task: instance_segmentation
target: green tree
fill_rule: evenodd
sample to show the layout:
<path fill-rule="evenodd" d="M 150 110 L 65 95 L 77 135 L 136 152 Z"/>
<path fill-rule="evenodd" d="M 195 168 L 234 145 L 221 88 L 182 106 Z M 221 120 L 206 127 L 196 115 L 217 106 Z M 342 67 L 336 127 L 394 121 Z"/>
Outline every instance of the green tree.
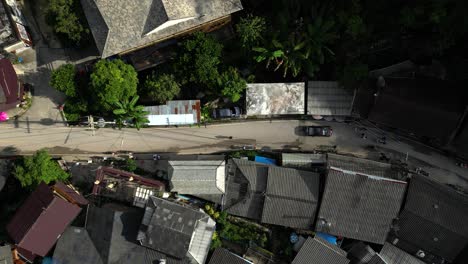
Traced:
<path fill-rule="evenodd" d="M 153 71 L 153 74 L 146 79 L 144 84 L 144 88 L 151 99 L 160 103 L 164 103 L 169 100 L 171 100 L 175 97 L 179 95 L 180 91 L 180 87 L 174 75 L 170 74 L 162 74 L 161 76 L 157 76 Z"/>
<path fill-rule="evenodd" d="M 123 121 L 129 121 L 140 131 L 141 126 L 148 123 L 149 121 L 147 118 L 148 112 L 144 110 L 144 106 L 136 105 L 136 104 L 140 96 L 135 96 L 129 102 L 128 98 L 121 102 L 116 102 L 115 104 L 118 108 L 113 110 L 113 112 L 117 117 L 117 123 L 120 128 L 123 126 Z"/>
<path fill-rule="evenodd" d="M 78 121 L 78 120 L 81 116 L 88 115 L 88 104 L 79 97 L 70 97 L 65 100 L 64 107 L 64 112 L 68 122 Z"/>
<path fill-rule="evenodd" d="M 39 150 L 32 156 L 28 157 L 24 157 L 18 161 L 15 165 L 13 173 L 20 182 L 22 186 L 28 188 L 33 189 L 38 186 L 41 182 L 45 182 L 47 184 L 53 181 L 61 181 L 65 180 L 70 176 L 66 172 L 62 170 L 57 162 L 53 160 L 46 150 Z"/>
<path fill-rule="evenodd" d="M 137 73 L 133 67 L 133 66 L 126 64 L 120 59 L 110 61 L 106 60 L 100 60 L 94 67 L 93 73 L 91 75 L 91 94 L 95 97 L 97 106 L 104 111 L 111 111 L 117 102 L 123 102 L 136 95 L 138 82 Z"/>
<path fill-rule="evenodd" d="M 308 43 L 306 45 L 312 59 L 314 59 L 316 63 L 323 64 L 325 60 L 325 55 L 334 55 L 334 52 L 328 47 L 335 42 L 338 37 L 334 27 L 336 25 L 332 19 L 325 19 L 319 15 L 313 19 L 312 23 L 309 23 L 307 26 L 306 38 Z"/>
<path fill-rule="evenodd" d="M 79 6 L 79 0 L 49 0 L 48 9 L 48 15 L 50 19 L 55 32 L 63 35 L 69 40 L 77 44 L 80 42 L 85 34 L 89 34 L 89 29 L 85 28 L 79 14 L 75 11 Z"/>
<path fill-rule="evenodd" d="M 263 35 L 266 29 L 266 21 L 264 17 L 254 16 L 250 13 L 246 18 L 241 18 L 238 24 L 236 24 L 236 31 L 239 36 L 241 43 L 242 47 L 249 49 L 260 44 L 260 41 L 263 39 Z"/>
<path fill-rule="evenodd" d="M 350 89 L 354 88 L 355 85 L 362 81 L 367 79 L 369 72 L 368 66 L 366 64 L 360 63 L 352 63 L 344 66 L 342 75 L 340 77 L 340 83 L 346 88 L 350 88 Z"/>
<path fill-rule="evenodd" d="M 201 32 L 197 32 L 189 39 L 185 40 L 182 44 L 182 49 L 175 67 L 176 71 L 185 84 L 188 81 L 207 85 L 211 85 L 215 83 L 218 76 L 218 66 L 221 61 L 221 53 L 223 46 L 211 36 Z"/>
<path fill-rule="evenodd" d="M 242 92 L 246 89 L 247 83 L 240 75 L 237 69 L 233 67 L 230 67 L 220 75 L 217 81 L 220 88 L 221 86 L 221 92 L 223 96 L 229 97 L 232 102 L 237 102 L 241 97 Z"/>
<path fill-rule="evenodd" d="M 49 85 L 59 91 L 63 92 L 66 96 L 71 97 L 76 97 L 76 89 L 75 74 L 76 76 L 75 67 L 73 64 L 65 64 L 52 71 L 51 78 Z"/>
<path fill-rule="evenodd" d="M 261 62 L 266 61 L 266 68 L 269 68 L 270 65 L 273 61 L 275 64 L 275 72 L 282 65 L 284 57 L 284 53 L 283 50 L 277 48 L 269 49 L 262 47 L 254 47 L 253 50 L 254 51 L 258 53 L 254 58 L 257 63 Z"/>

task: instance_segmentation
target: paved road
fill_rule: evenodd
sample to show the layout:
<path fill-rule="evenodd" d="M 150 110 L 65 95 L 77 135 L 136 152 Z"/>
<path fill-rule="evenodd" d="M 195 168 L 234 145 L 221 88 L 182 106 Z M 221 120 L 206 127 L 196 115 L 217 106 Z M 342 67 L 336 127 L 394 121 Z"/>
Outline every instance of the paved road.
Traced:
<path fill-rule="evenodd" d="M 362 124 L 352 124 L 286 120 L 280 121 L 261 121 L 230 124 L 214 125 L 206 127 L 149 128 L 139 131 L 132 129 L 115 130 L 109 128 L 96 130 L 94 137 L 93 132 L 81 127 L 65 127 L 60 123 L 54 123 L 47 126 L 40 122 L 24 121 L 4 123 L 0 125 L 0 146 L 4 147 L 3 154 L 32 152 L 41 148 L 48 148 L 54 153 L 62 154 L 84 152 L 113 152 L 125 150 L 136 152 L 175 152 L 183 154 L 215 152 L 246 144 L 256 144 L 257 148 L 268 147 L 274 149 L 291 149 L 312 150 L 321 145 L 337 146 L 339 152 L 348 153 L 370 158 L 377 158 L 380 152 L 384 152 L 390 157 L 404 160 L 408 154 L 409 163 L 422 168 L 440 181 L 456 184 L 463 186 L 468 186 L 468 170 L 456 166 L 454 161 L 442 155 L 436 151 L 413 142 L 405 141 L 386 132 L 387 144 L 383 145 L 376 142 L 382 133 L 378 128 L 367 127 L 368 138 L 364 140 L 360 138 L 356 128 Z M 299 133 L 298 127 L 313 124 L 327 124 L 333 126 L 334 134 L 331 138 L 305 137 Z M 378 146 L 375 150 L 369 151 L 369 145 Z"/>

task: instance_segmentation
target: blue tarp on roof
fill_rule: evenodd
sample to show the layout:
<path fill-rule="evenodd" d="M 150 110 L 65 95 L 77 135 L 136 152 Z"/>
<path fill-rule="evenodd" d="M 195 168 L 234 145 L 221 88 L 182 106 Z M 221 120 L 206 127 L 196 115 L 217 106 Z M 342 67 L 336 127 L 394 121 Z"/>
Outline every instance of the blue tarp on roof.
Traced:
<path fill-rule="evenodd" d="M 316 236 L 317 236 L 325 240 L 331 244 L 336 245 L 337 245 L 337 237 L 324 233 L 318 232 L 317 231 Z"/>
<path fill-rule="evenodd" d="M 276 160 L 260 156 L 255 156 L 255 162 L 267 164 L 277 165 L 276 162 Z"/>

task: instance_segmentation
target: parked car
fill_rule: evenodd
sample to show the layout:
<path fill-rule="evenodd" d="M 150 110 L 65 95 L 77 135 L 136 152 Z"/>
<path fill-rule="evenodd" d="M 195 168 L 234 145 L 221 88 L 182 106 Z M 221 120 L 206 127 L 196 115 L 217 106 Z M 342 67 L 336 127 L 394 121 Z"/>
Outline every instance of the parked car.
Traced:
<path fill-rule="evenodd" d="M 304 127 L 305 134 L 308 136 L 321 136 L 328 137 L 332 136 L 333 132 L 332 128 L 329 126 L 308 126 Z"/>
<path fill-rule="evenodd" d="M 226 108 L 214 109 L 212 113 L 212 117 L 215 118 L 227 118 L 238 117 L 241 115 L 241 111 L 239 107 L 233 107 L 231 108 Z"/>

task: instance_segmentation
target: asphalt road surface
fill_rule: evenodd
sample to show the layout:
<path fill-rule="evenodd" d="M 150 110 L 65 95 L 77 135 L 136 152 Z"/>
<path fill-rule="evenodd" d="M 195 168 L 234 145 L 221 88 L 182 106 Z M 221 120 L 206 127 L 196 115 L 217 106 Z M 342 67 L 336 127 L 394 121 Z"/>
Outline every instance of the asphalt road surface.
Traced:
<path fill-rule="evenodd" d="M 468 187 L 468 170 L 456 166 L 454 160 L 446 157 L 434 150 L 414 142 L 405 140 L 385 132 L 388 143 L 384 145 L 377 142 L 384 132 L 371 126 L 366 127 L 367 140 L 361 138 L 359 128 L 364 125 L 356 123 L 349 124 L 332 122 L 317 122 L 293 120 L 278 120 L 276 121 L 259 121 L 214 125 L 196 127 L 146 128 L 139 131 L 135 129 L 124 129 L 120 130 L 110 128 L 98 129 L 94 132 L 82 127 L 67 127 L 59 123 L 44 124 L 31 122 L 12 122 L 0 124 L 0 144 L 3 148 L 2 154 L 19 154 L 30 153 L 42 148 L 48 148 L 51 153 L 59 154 L 94 153 L 125 151 L 140 152 L 172 152 L 184 154 L 209 153 L 255 144 L 257 148 L 285 149 L 306 151 L 315 149 L 321 146 L 337 146 L 338 152 L 347 153 L 369 158 L 377 158 L 381 152 L 394 159 L 407 160 L 412 165 L 422 168 L 440 181 Z M 333 137 L 307 137 L 302 134 L 300 127 L 307 125 L 330 125 L 334 129 Z M 375 145 L 377 148 L 368 148 Z"/>

